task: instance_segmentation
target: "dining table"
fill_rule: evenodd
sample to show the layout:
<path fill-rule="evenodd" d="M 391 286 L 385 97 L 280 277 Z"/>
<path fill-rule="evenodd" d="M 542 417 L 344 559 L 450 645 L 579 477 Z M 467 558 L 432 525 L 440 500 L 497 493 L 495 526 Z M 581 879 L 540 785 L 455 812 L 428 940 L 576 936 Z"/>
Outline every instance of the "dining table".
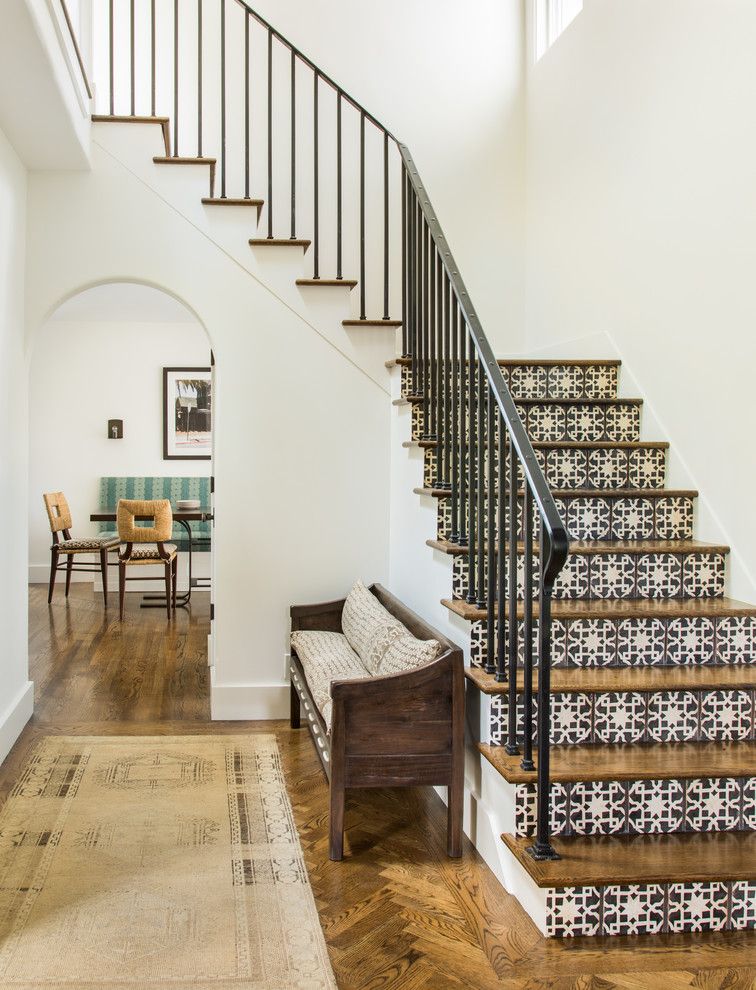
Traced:
<path fill-rule="evenodd" d="M 183 508 L 172 502 L 171 507 L 174 522 L 180 524 L 187 534 L 188 548 L 188 585 L 187 590 L 176 596 L 176 607 L 189 607 L 193 588 L 200 589 L 209 587 L 208 578 L 192 578 L 192 555 L 194 545 L 197 539 L 190 526 L 190 522 L 205 522 L 214 520 L 212 506 L 201 506 L 189 508 Z M 107 506 L 90 513 L 90 522 L 117 523 L 117 506 Z M 145 594 L 141 604 L 142 608 L 165 607 L 165 594 Z M 138 516 L 135 517 L 139 521 L 146 521 L 152 519 L 151 515 Z M 200 540 L 206 539 L 200 536 Z"/>

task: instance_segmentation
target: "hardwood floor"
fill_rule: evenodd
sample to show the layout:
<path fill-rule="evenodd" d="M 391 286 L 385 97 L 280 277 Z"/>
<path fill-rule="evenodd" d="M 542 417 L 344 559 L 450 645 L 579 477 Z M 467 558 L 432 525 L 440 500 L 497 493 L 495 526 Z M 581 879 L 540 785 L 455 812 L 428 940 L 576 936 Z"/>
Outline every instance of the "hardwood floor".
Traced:
<path fill-rule="evenodd" d="M 74 585 L 67 604 L 60 590 L 49 608 L 43 586 L 30 587 L 30 674 L 36 689 L 35 715 L 0 770 L 0 799 L 4 799 L 35 740 L 46 734 L 181 734 L 211 732 L 275 732 L 284 762 L 292 804 L 334 969 L 341 990 L 620 990 L 683 990 L 752 990 L 756 985 L 756 934 L 744 933 L 554 941 L 542 938 L 514 898 L 505 893 L 468 843 L 461 861 L 445 857 L 445 812 L 432 789 L 357 792 L 347 800 L 345 860 L 339 864 L 328 861 L 327 788 L 307 731 L 291 731 L 286 722 L 212 723 L 209 717 L 208 677 L 205 654 L 208 619 L 207 595 L 198 595 L 190 614 L 180 610 L 170 626 L 161 610 L 139 611 L 135 594 L 121 626 L 113 598 L 107 617 L 89 585 Z"/>

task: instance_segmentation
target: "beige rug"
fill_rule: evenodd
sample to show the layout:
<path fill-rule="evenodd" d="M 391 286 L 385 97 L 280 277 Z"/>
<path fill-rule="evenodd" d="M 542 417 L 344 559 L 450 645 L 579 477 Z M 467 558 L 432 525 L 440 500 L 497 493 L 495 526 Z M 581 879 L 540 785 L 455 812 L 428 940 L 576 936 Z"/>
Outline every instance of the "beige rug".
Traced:
<path fill-rule="evenodd" d="M 334 990 L 335 986 L 286 791 L 275 737 L 271 735 L 169 737 L 47 737 L 36 750 L 0 815 L 0 987 L 81 990 L 198 990 Z"/>

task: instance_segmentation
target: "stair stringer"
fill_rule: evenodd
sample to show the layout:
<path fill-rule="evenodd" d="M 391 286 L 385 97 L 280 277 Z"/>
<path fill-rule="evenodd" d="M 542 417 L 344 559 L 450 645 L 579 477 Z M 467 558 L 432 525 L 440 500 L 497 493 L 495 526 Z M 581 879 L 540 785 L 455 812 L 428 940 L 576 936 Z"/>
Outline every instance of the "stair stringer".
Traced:
<path fill-rule="evenodd" d="M 209 194 L 210 169 L 208 165 L 155 164 L 152 157 L 166 154 L 161 127 L 153 123 L 122 123 L 98 122 L 93 125 L 93 146 L 110 156 L 231 258 L 254 279 L 351 361 L 383 387 L 387 380 L 384 362 L 396 351 L 396 329 L 380 327 L 343 327 L 342 320 L 356 316 L 356 288 L 352 294 L 344 287 L 298 287 L 295 280 L 312 276 L 311 249 L 306 252 L 296 247 L 272 248 L 251 248 L 249 238 L 265 237 L 265 231 L 258 227 L 257 210 L 247 206 L 204 206 L 201 199 Z M 394 285 L 400 285 L 400 271 L 393 271 Z"/>
<path fill-rule="evenodd" d="M 213 648 L 215 659 L 212 709 L 214 718 L 280 718 L 288 716 L 288 610 L 291 603 L 341 595 L 357 578 L 388 582 L 388 484 L 390 403 L 388 392 L 287 306 L 181 214 L 105 151 L 95 146 L 92 171 L 29 174 L 25 314 L 29 355 L 36 331 L 64 300 L 89 287 L 110 282 L 140 282 L 168 292 L 185 304 L 205 327 L 216 358 L 215 519 Z M 135 383 L 147 402 L 159 401 L 160 378 L 151 371 Z M 119 351 L 101 374 L 119 374 Z M 79 506 L 82 525 L 92 507 Z M 128 347 L 127 326 L 122 345 Z"/>
<path fill-rule="evenodd" d="M 467 662 L 470 648 L 470 625 L 440 605 L 440 599 L 448 597 L 452 578 L 452 558 L 427 548 L 425 540 L 436 537 L 437 513 L 436 500 L 428 496 L 419 497 L 412 491 L 423 484 L 423 451 L 418 448 L 406 448 L 401 445 L 411 436 L 411 408 L 405 405 L 393 407 L 391 438 L 391 509 L 389 587 L 400 598 L 463 649 Z M 515 831 L 515 787 L 506 783 L 477 750 L 476 742 L 488 740 L 490 720 L 490 699 L 472 689 L 466 692 L 466 722 L 465 785 L 463 826 L 465 833 L 504 888 L 518 900 L 542 933 L 546 934 L 547 912 L 546 891 L 539 889 L 501 840 L 502 833 Z M 401 373 L 394 367 L 391 378 L 392 398 L 399 398 Z M 446 788 L 436 789 L 441 798 L 446 802 Z"/>

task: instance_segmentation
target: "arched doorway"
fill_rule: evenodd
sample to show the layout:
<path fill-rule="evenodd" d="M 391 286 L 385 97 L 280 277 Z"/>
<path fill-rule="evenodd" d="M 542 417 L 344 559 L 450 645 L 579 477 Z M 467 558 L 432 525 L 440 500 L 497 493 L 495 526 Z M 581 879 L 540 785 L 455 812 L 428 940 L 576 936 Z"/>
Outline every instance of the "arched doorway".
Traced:
<path fill-rule="evenodd" d="M 114 521 L 100 518 L 122 497 L 196 500 L 204 510 L 212 501 L 213 428 L 215 417 L 214 361 L 206 328 L 187 306 L 162 289 L 140 283 L 117 281 L 81 289 L 61 303 L 36 332 L 29 367 L 29 577 L 32 608 L 49 608 L 51 636 L 75 638 L 85 624 L 92 634 L 94 620 L 104 668 L 115 664 L 133 685 L 151 679 L 156 690 L 168 695 L 180 706 L 181 681 L 192 681 L 192 706 L 209 704 L 207 660 L 212 571 L 212 523 L 209 518 L 190 521 L 191 534 L 175 526 L 172 540 L 179 546 L 178 607 L 173 622 L 166 622 L 164 603 L 144 596 L 155 593 L 162 585 L 136 581 L 128 583 L 124 623 L 118 623 L 117 567 L 109 567 L 108 609 L 104 607 L 101 580 L 95 569 L 72 574 L 70 596 L 65 596 L 66 573 L 58 575 L 51 605 L 47 606 L 47 586 L 50 574 L 50 529 L 42 501 L 42 492 L 64 492 L 73 516 L 72 536 L 81 539 L 115 529 Z M 176 669 L 187 635 L 191 640 L 194 671 Z M 146 698 L 143 704 L 153 718 L 161 712 Z M 145 643 L 149 643 L 150 662 L 143 657 Z M 95 652 L 94 668 L 101 666 Z"/>

